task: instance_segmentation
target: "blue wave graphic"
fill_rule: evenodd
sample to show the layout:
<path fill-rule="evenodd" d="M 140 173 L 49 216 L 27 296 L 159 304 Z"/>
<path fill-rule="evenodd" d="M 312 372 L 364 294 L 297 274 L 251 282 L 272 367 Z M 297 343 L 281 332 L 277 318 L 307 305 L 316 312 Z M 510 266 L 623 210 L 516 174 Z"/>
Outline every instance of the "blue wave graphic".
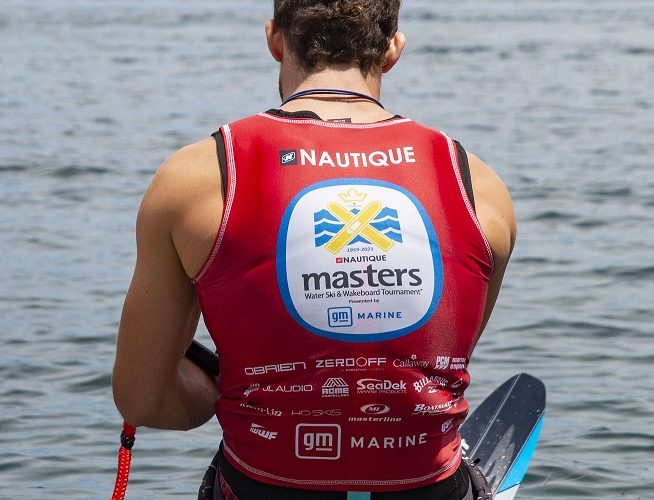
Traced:
<path fill-rule="evenodd" d="M 315 247 L 320 247 L 328 243 L 345 225 L 327 210 L 324 209 L 314 213 L 314 225 Z M 399 243 L 403 242 L 400 223 L 397 210 L 386 207 L 385 206 L 370 224 L 374 228 L 382 233 L 387 237 L 392 240 Z M 358 234 L 348 245 L 359 243 L 370 244 L 370 241 Z M 357 208 L 350 211 L 355 215 L 360 211 Z"/>

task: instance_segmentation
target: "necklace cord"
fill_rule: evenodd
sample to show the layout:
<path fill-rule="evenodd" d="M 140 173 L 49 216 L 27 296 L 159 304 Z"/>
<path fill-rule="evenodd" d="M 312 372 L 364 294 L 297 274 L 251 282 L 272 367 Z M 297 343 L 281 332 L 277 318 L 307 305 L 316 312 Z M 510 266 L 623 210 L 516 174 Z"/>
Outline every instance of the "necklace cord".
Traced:
<path fill-rule="evenodd" d="M 354 91 L 341 89 L 311 89 L 298 92 L 291 95 L 284 100 L 281 104 L 282 106 L 291 101 L 304 97 L 314 95 L 334 95 L 356 97 L 370 101 L 382 108 L 385 109 L 381 102 L 369 95 Z"/>

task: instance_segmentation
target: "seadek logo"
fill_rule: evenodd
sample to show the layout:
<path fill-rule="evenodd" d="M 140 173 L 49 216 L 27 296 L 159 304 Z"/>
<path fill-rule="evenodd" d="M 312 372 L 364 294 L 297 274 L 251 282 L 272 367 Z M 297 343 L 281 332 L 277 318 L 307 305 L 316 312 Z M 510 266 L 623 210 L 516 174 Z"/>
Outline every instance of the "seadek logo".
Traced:
<path fill-rule="evenodd" d="M 435 232 L 425 210 L 413 194 L 400 186 L 372 179 L 339 179 L 313 184 L 296 195 L 285 212 L 279 232 L 277 248 L 277 278 L 284 303 L 292 317 L 306 330 L 332 339 L 353 342 L 372 342 L 397 338 L 412 332 L 427 321 L 438 305 L 442 289 L 442 264 Z"/>

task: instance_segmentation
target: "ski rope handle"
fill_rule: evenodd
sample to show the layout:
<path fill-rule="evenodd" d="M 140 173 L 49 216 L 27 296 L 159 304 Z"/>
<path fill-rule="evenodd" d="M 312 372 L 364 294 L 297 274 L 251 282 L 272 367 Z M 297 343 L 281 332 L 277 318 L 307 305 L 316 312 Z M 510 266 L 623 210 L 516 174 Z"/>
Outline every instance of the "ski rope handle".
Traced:
<path fill-rule="evenodd" d="M 123 430 L 120 437 L 121 445 L 118 455 L 118 466 L 115 484 L 111 500 L 124 500 L 126 492 L 130 469 L 132 453 L 131 450 L 135 441 L 135 437 L 136 427 L 130 425 L 125 422 L 123 424 Z"/>

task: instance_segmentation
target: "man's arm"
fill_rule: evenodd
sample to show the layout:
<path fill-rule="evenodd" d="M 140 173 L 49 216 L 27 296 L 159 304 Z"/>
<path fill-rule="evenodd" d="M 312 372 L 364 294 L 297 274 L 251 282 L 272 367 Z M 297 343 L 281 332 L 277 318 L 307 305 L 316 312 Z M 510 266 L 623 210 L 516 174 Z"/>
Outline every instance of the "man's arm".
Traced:
<path fill-rule="evenodd" d="M 197 155 L 192 147 L 173 155 L 158 171 L 145 194 L 138 214 L 136 227 L 137 255 L 136 267 L 124 305 L 120 324 L 112 383 L 116 405 L 127 422 L 136 426 L 186 430 L 204 424 L 213 414 L 215 401 L 218 395 L 215 382 L 200 369 L 183 357 L 194 336 L 200 313 L 198 302 L 177 250 L 174 236 L 187 218 L 189 200 L 202 196 L 195 191 L 193 173 L 187 166 Z"/>
<path fill-rule="evenodd" d="M 489 319 L 499 294 L 505 271 L 515 244 L 517 228 L 515 215 L 510 195 L 505 185 L 496 173 L 480 159 L 471 153 L 467 153 L 471 175 L 477 216 L 486 237 L 491 247 L 494 260 L 494 270 L 489 283 L 486 304 L 482 324 L 478 336 L 482 333 Z"/>

